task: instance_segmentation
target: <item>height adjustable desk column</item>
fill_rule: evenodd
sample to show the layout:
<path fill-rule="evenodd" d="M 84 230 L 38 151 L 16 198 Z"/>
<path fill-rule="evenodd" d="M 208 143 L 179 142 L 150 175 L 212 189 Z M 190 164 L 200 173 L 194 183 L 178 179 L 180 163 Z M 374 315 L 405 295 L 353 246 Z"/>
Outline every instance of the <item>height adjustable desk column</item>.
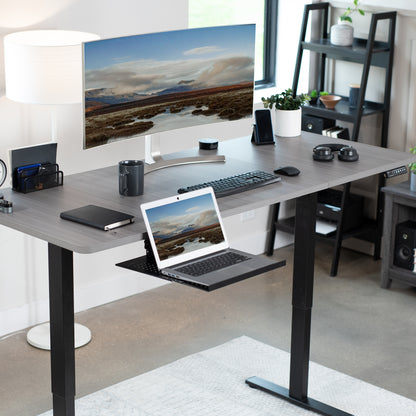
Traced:
<path fill-rule="evenodd" d="M 259 389 L 265 392 L 288 401 L 297 406 L 328 416 L 353 416 L 348 413 L 308 397 L 308 382 L 310 347 L 311 319 L 313 292 L 315 244 L 315 232 L 317 197 L 316 192 L 296 199 L 296 217 L 293 274 L 292 305 L 291 354 L 289 389 L 255 376 L 247 379 L 246 383 L 251 387 Z"/>

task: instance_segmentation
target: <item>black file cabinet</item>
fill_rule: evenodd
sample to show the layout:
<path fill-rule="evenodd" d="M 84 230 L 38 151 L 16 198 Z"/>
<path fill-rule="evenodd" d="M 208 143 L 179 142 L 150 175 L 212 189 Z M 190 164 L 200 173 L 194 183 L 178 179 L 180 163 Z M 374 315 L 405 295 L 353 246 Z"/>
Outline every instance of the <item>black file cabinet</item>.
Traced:
<path fill-rule="evenodd" d="M 384 221 L 383 234 L 382 259 L 381 284 L 381 288 L 390 288 L 392 281 L 397 281 L 407 285 L 416 286 L 416 273 L 413 266 L 413 255 L 416 248 L 416 192 L 411 192 L 409 182 L 404 182 L 397 184 L 381 188 L 385 196 Z"/>

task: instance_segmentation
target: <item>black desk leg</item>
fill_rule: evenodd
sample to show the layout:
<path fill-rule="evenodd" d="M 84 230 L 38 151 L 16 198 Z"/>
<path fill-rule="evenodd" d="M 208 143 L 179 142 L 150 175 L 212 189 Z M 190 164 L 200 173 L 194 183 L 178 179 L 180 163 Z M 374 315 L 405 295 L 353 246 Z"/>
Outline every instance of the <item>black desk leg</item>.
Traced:
<path fill-rule="evenodd" d="M 268 256 L 272 256 L 274 251 L 274 246 L 277 227 L 278 217 L 279 215 L 280 203 L 277 203 L 272 206 L 270 217 L 270 228 L 267 239 L 266 246 L 266 255 Z"/>
<path fill-rule="evenodd" d="M 353 416 L 350 414 L 307 397 L 308 389 L 309 356 L 310 344 L 311 316 L 313 293 L 315 238 L 316 209 L 317 199 L 316 193 L 297 198 L 296 203 L 295 242 L 294 251 L 292 310 L 292 329 L 290 375 L 289 389 L 282 387 L 258 377 L 251 377 L 245 381 L 248 385 L 289 401 L 296 405 L 326 416 Z"/>
<path fill-rule="evenodd" d="M 50 319 L 51 354 L 51 371 L 53 402 L 53 416 L 75 416 L 74 404 L 75 398 L 75 360 L 74 337 L 74 310 L 73 277 L 73 252 L 48 243 L 49 279 Z"/>

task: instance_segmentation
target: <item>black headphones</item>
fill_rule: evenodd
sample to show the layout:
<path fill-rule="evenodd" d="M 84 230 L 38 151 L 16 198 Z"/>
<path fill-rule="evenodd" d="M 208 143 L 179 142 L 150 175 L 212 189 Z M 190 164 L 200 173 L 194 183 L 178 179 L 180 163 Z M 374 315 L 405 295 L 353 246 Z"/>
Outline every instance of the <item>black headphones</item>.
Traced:
<path fill-rule="evenodd" d="M 357 161 L 359 157 L 357 150 L 351 146 L 342 145 L 340 144 L 334 143 L 332 144 L 323 144 L 316 146 L 313 150 L 313 159 L 317 161 L 330 161 L 334 159 L 334 156 L 333 152 L 338 152 L 338 158 L 340 161 L 344 161 L 348 162 Z"/>

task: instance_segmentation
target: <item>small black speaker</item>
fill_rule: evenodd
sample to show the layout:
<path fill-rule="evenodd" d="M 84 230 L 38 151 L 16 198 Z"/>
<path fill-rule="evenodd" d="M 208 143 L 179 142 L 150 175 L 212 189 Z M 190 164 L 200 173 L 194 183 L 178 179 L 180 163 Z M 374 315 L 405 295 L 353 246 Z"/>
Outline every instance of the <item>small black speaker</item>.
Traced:
<path fill-rule="evenodd" d="M 396 225 L 395 243 L 394 256 L 394 265 L 410 270 L 413 270 L 414 266 L 414 250 L 416 247 L 416 222 L 411 220 L 406 221 Z"/>
<path fill-rule="evenodd" d="M 302 115 L 302 130 L 307 131 L 314 133 L 321 134 L 323 130 L 331 127 L 335 127 L 335 120 L 328 119 L 309 115 L 303 114 Z"/>

